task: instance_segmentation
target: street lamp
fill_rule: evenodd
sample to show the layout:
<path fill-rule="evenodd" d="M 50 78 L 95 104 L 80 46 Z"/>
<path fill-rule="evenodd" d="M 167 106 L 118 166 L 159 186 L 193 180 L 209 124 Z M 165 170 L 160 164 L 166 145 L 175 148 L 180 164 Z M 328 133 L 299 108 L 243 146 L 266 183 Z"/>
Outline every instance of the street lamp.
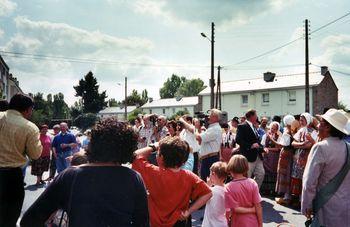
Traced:
<path fill-rule="evenodd" d="M 214 108 L 214 88 L 215 84 L 214 75 L 214 39 L 214 29 L 215 25 L 212 21 L 211 26 L 212 30 L 211 31 L 211 39 L 208 38 L 205 33 L 200 33 L 202 37 L 206 38 L 207 39 L 211 42 L 211 77 L 209 81 L 210 89 L 211 89 L 210 96 L 210 107 L 211 109 Z"/>

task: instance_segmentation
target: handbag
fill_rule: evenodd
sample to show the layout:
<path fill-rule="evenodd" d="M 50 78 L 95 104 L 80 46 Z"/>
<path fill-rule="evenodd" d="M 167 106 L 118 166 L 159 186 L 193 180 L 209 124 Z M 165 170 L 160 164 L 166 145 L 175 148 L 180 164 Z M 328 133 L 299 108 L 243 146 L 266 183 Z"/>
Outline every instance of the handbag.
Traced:
<path fill-rule="evenodd" d="M 313 218 L 306 221 L 305 224 L 306 227 L 319 227 L 321 226 L 316 215 L 319 210 L 325 205 L 338 189 L 347 175 L 350 169 L 350 155 L 349 150 L 350 144 L 344 141 L 346 145 L 347 152 L 347 156 L 346 161 L 342 168 L 332 180 L 331 180 L 323 187 L 318 191 L 312 203 L 313 207 L 313 212 L 314 216 Z"/>

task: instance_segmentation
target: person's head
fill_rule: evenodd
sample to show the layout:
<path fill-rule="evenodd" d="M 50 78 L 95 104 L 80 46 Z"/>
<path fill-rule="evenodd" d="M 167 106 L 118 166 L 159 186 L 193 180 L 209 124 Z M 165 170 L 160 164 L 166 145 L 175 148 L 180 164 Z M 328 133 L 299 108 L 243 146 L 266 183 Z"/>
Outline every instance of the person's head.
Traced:
<path fill-rule="evenodd" d="M 245 116 L 241 116 L 240 118 L 240 122 L 241 124 L 245 122 L 247 120 Z"/>
<path fill-rule="evenodd" d="M 33 111 L 34 103 L 33 99 L 28 95 L 17 93 L 11 99 L 9 105 L 9 109 L 18 111 L 19 112 L 23 115 L 24 118 L 29 119 L 30 119 L 31 116 Z"/>
<path fill-rule="evenodd" d="M 136 117 L 135 121 L 135 125 L 138 127 L 141 125 L 142 121 L 140 117 Z"/>
<path fill-rule="evenodd" d="M 9 104 L 7 100 L 0 100 L 0 112 L 8 110 L 9 106 Z"/>
<path fill-rule="evenodd" d="M 44 135 L 46 135 L 48 131 L 48 127 L 45 123 L 44 125 L 40 125 L 39 129 L 41 134 Z"/>
<path fill-rule="evenodd" d="M 88 157 L 86 156 L 87 155 L 81 152 L 77 152 L 79 153 L 75 153 L 73 156 L 70 164 L 72 165 L 70 166 L 77 166 L 88 163 Z"/>
<path fill-rule="evenodd" d="M 342 139 L 348 134 L 350 134 L 350 132 L 347 127 L 348 121 L 347 117 L 340 111 L 335 109 L 329 109 L 325 114 L 321 115 L 317 115 L 320 121 L 318 128 L 319 128 L 319 137 L 322 139 L 329 137 L 339 137 L 337 138 Z"/>
<path fill-rule="evenodd" d="M 260 126 L 260 122 L 259 119 L 255 119 L 257 120 L 254 122 L 253 121 L 253 125 L 257 130 Z"/>
<path fill-rule="evenodd" d="M 300 126 L 302 127 L 306 127 L 310 125 L 312 121 L 312 116 L 308 113 L 306 112 L 300 115 Z"/>
<path fill-rule="evenodd" d="M 184 115 L 183 117 L 185 121 L 189 124 L 192 124 L 193 118 L 192 117 L 188 115 Z"/>
<path fill-rule="evenodd" d="M 88 149 L 87 155 L 89 162 L 94 163 L 104 163 L 104 162 L 120 164 L 131 162 L 133 158 L 133 153 L 137 148 L 137 136 L 132 128 L 125 122 L 120 122 L 116 119 L 112 118 L 108 118 L 97 123 L 91 131 L 91 138 Z"/>
<path fill-rule="evenodd" d="M 295 122 L 295 120 L 294 116 L 290 115 L 286 115 L 285 117 L 284 115 L 283 122 L 285 127 L 288 128 L 289 131 L 291 131 L 291 127 L 294 120 Z"/>
<path fill-rule="evenodd" d="M 143 122 L 146 127 L 149 127 L 150 125 L 150 115 L 145 115 L 143 118 Z"/>
<path fill-rule="evenodd" d="M 201 128 L 201 123 L 199 119 L 197 118 L 193 118 L 193 125 L 196 126 L 194 127 L 198 129 Z"/>
<path fill-rule="evenodd" d="M 167 168 L 180 168 L 187 160 L 190 152 L 190 148 L 188 143 L 185 141 L 176 136 L 177 137 L 168 137 L 170 136 L 163 138 L 159 143 L 159 149 L 157 159 L 159 165 L 164 167 Z"/>
<path fill-rule="evenodd" d="M 269 129 L 272 134 L 275 134 L 279 131 L 280 127 L 279 123 L 275 121 L 274 121 L 270 123 L 270 129 Z"/>
<path fill-rule="evenodd" d="M 219 122 L 221 119 L 221 114 L 222 114 L 220 110 L 216 109 L 212 109 L 210 110 L 209 119 L 209 124 L 211 124 Z"/>
<path fill-rule="evenodd" d="M 158 116 L 157 122 L 159 127 L 164 127 L 166 125 L 167 121 L 165 116 L 159 115 L 161 116 Z"/>
<path fill-rule="evenodd" d="M 249 168 L 248 164 L 248 160 L 242 155 L 237 154 L 233 156 L 230 158 L 227 168 L 227 172 L 228 172 L 233 175 L 234 174 L 241 174 L 245 176 L 247 175 Z"/>
<path fill-rule="evenodd" d="M 256 110 L 252 109 L 248 111 L 245 115 L 246 119 L 252 123 L 255 123 L 257 119 L 257 115 Z"/>
<path fill-rule="evenodd" d="M 231 121 L 231 123 L 232 127 L 237 128 L 239 123 L 239 118 L 237 117 L 233 117 Z"/>
<path fill-rule="evenodd" d="M 266 128 L 268 121 L 267 117 L 263 117 L 262 116 L 261 121 L 260 127 L 262 128 Z"/>
<path fill-rule="evenodd" d="M 300 127 L 300 121 L 296 119 L 291 123 L 291 132 L 293 135 L 296 134 Z"/>
<path fill-rule="evenodd" d="M 226 123 L 224 123 L 220 126 L 225 130 L 223 131 L 228 132 L 229 128 L 229 125 Z"/>
<path fill-rule="evenodd" d="M 91 139 L 91 130 L 89 129 L 85 131 L 85 134 L 88 139 Z"/>
<path fill-rule="evenodd" d="M 223 183 L 226 179 L 228 175 L 227 170 L 227 165 L 225 162 L 219 161 L 214 163 L 213 163 L 211 167 L 210 168 L 210 178 L 213 183 L 218 182 Z"/>
<path fill-rule="evenodd" d="M 56 135 L 60 132 L 60 125 L 57 124 L 53 126 L 53 130 L 55 136 Z"/>
<path fill-rule="evenodd" d="M 275 122 L 281 123 L 281 117 L 276 115 L 274 117 L 273 115 L 272 121 L 277 121 Z"/>
<path fill-rule="evenodd" d="M 68 126 L 66 122 L 61 122 L 60 125 L 60 130 L 62 133 L 66 133 L 68 129 Z"/>
<path fill-rule="evenodd" d="M 173 120 L 169 121 L 168 121 L 166 125 L 167 128 L 170 135 L 170 136 L 174 136 L 176 133 L 177 123 Z"/>

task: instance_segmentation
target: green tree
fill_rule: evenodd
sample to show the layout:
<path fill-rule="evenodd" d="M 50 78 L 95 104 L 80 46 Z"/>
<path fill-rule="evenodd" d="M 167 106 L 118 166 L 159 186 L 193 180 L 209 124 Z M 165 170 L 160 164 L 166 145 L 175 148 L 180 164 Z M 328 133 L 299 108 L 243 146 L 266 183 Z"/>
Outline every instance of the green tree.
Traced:
<path fill-rule="evenodd" d="M 83 113 L 82 108 L 82 101 L 80 100 L 75 102 L 74 101 L 74 105 L 70 107 L 70 114 L 73 120 Z"/>
<path fill-rule="evenodd" d="M 199 78 L 197 79 L 193 79 L 184 81 L 179 89 L 177 90 L 176 95 L 179 96 L 188 97 L 193 96 L 197 96 L 202 90 L 206 88 L 206 86 L 204 86 L 204 82 L 200 79 Z"/>
<path fill-rule="evenodd" d="M 113 98 L 112 98 L 108 100 L 108 106 L 111 107 L 118 107 L 120 104 L 121 103 L 117 101 Z"/>
<path fill-rule="evenodd" d="M 50 105 L 48 101 L 43 98 L 43 93 L 39 93 L 39 92 L 33 95 L 32 96 L 34 101 L 34 110 L 31 118 L 32 122 L 33 122 L 37 125 L 45 124 L 49 124 L 52 118 L 52 110 Z"/>
<path fill-rule="evenodd" d="M 52 102 L 53 112 L 52 117 L 55 119 L 67 119 L 69 116 L 69 110 L 68 106 L 65 102 L 64 100 L 64 96 L 61 92 L 59 93 L 54 95 L 53 98 L 53 104 Z"/>
<path fill-rule="evenodd" d="M 186 114 L 190 114 L 189 113 L 187 110 L 180 110 L 178 111 L 169 118 L 169 120 L 176 120 L 180 117 Z"/>
<path fill-rule="evenodd" d="M 99 86 L 96 79 L 91 71 L 84 77 L 84 78 L 80 80 L 78 85 L 73 87 L 75 88 L 76 93 L 75 97 L 81 97 L 83 101 L 83 112 L 86 113 L 96 113 L 100 111 L 102 109 L 107 106 L 107 102 L 105 102 L 106 97 L 107 99 L 106 90 L 99 94 Z"/>
<path fill-rule="evenodd" d="M 74 119 L 73 124 L 74 125 L 82 129 L 82 130 L 86 130 L 86 129 L 90 128 L 95 125 L 95 123 L 99 120 L 96 114 L 92 113 L 85 113 L 78 116 L 78 117 Z"/>
<path fill-rule="evenodd" d="M 136 118 L 139 114 L 146 114 L 144 113 L 139 109 L 138 108 L 136 109 L 129 114 L 128 119 L 129 122 L 134 122 Z"/>
<path fill-rule="evenodd" d="M 180 77 L 174 74 L 173 73 L 170 79 L 169 77 L 165 83 L 164 82 L 162 89 L 161 87 L 159 93 L 161 98 L 171 98 L 175 97 L 177 91 L 186 80 L 186 78 L 184 77 Z"/>
<path fill-rule="evenodd" d="M 127 105 L 130 106 L 140 106 L 144 105 L 147 101 L 148 98 L 147 93 L 148 93 L 147 90 L 143 90 L 141 95 L 136 91 L 138 90 L 133 89 L 131 95 L 127 96 Z M 125 105 L 125 100 L 124 101 L 123 99 L 122 104 Z"/>
<path fill-rule="evenodd" d="M 347 105 L 340 101 L 338 103 L 338 109 L 343 109 L 345 111 L 349 111 L 349 108 L 348 110 Z"/>

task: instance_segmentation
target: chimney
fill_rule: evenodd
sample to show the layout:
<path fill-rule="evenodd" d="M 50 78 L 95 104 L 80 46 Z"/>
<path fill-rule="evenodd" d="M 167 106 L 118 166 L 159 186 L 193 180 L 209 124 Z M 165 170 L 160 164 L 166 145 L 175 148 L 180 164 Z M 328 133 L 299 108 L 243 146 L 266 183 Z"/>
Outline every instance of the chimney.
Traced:
<path fill-rule="evenodd" d="M 153 98 L 151 97 L 148 98 L 149 103 L 152 103 L 153 102 Z"/>
<path fill-rule="evenodd" d="M 328 71 L 328 67 L 326 66 L 321 66 L 321 75 L 325 76 Z"/>
<path fill-rule="evenodd" d="M 273 82 L 276 75 L 276 74 L 271 72 L 267 72 L 263 74 L 264 78 L 264 81 L 267 82 Z"/>

